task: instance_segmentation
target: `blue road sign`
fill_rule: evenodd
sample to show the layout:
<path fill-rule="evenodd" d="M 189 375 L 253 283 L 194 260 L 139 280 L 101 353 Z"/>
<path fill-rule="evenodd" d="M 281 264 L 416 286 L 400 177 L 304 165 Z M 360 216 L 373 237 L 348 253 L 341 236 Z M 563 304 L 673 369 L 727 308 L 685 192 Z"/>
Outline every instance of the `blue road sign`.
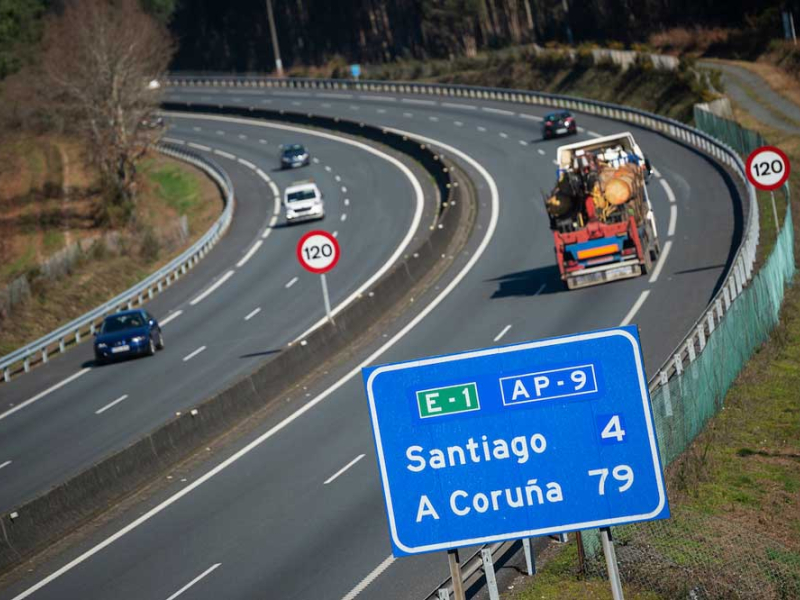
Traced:
<path fill-rule="evenodd" d="M 550 339 L 366 368 L 363 372 L 394 554 L 400 556 L 510 539 L 572 531 L 670 517 L 637 328 L 624 327 Z"/>
<path fill-rule="evenodd" d="M 353 78 L 357 79 L 360 77 L 361 73 L 361 68 L 359 64 L 353 64 L 351 65 L 350 66 L 351 74 Z"/>

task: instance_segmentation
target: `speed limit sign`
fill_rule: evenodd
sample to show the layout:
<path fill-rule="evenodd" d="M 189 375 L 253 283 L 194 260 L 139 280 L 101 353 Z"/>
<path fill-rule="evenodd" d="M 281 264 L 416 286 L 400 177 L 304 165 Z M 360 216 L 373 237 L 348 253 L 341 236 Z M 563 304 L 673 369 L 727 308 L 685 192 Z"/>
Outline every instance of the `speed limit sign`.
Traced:
<path fill-rule="evenodd" d="M 333 269 L 340 257 L 340 248 L 337 239 L 326 231 L 315 230 L 305 234 L 299 241 L 296 248 L 297 257 L 303 267 L 310 272 L 317 274 L 323 274 Z"/>
<path fill-rule="evenodd" d="M 747 159 L 746 168 L 748 179 L 756 188 L 765 191 L 772 191 L 778 189 L 786 183 L 790 174 L 790 165 L 787 155 L 777 147 L 771 146 L 763 146 L 752 152 Z"/>

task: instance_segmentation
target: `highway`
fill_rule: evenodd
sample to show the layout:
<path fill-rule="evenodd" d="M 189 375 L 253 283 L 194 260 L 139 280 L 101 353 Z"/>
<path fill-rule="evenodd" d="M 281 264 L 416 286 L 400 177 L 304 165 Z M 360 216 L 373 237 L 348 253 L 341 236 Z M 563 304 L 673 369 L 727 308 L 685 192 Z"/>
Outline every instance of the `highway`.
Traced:
<path fill-rule="evenodd" d="M 90 342 L 80 345 L 47 365 L 0 387 L 0 463 L 11 461 L 0 473 L 0 511 L 12 508 L 138 439 L 177 413 L 195 405 L 262 362 L 325 316 L 319 277 L 303 271 L 295 257 L 295 245 L 304 232 L 321 226 L 338 235 L 345 250 L 339 268 L 328 277 L 333 305 L 339 304 L 387 263 L 398 248 L 409 243 L 406 237 L 420 228 L 425 197 L 433 207 L 435 192 L 420 170 L 404 172 L 384 156 L 325 137 L 276 128 L 263 129 L 251 140 L 249 128 L 233 124 L 177 118 L 168 139 L 189 140 L 195 150 L 216 160 L 231 174 L 238 203 L 231 230 L 214 251 L 185 277 L 147 305 L 162 324 L 167 347 L 154 358 L 129 361 L 95 368 Z M 294 180 L 314 177 L 325 197 L 327 218 L 286 228 L 282 214 L 276 217 L 276 193 Z M 288 172 L 277 171 L 280 144 L 295 141 L 306 144 L 315 159 L 310 166 Z M 378 205 L 371 201 L 380 192 L 387 200 Z M 65 385 L 47 394 L 47 390 L 68 379 Z"/>
<path fill-rule="evenodd" d="M 446 575 L 446 559 L 441 555 L 392 560 L 365 399 L 357 368 L 363 363 L 387 362 L 630 323 L 639 324 L 650 376 L 669 354 L 712 296 L 736 245 L 742 220 L 723 174 L 698 153 L 644 130 L 578 114 L 581 139 L 630 129 L 659 172 L 649 187 L 663 245 L 662 259 L 651 276 L 566 293 L 558 279 L 541 194 L 553 181 L 555 141 L 541 142 L 538 123 L 545 109 L 496 103 L 452 102 L 431 98 L 278 91 L 174 90 L 168 99 L 261 106 L 345 117 L 393 127 L 424 137 L 462 165 L 477 184 L 480 208 L 474 236 L 440 283 L 415 301 L 413 310 L 308 392 L 306 404 L 282 407 L 261 426 L 203 465 L 189 471 L 152 497 L 113 520 L 0 594 L 0 598 L 242 598 L 423 598 Z M 281 290 L 293 275 L 275 263 L 271 269 L 260 268 L 243 288 L 233 283 L 248 278 L 239 272 L 204 301 L 214 308 L 203 327 L 165 329 L 170 348 L 193 335 L 232 345 L 226 356 L 267 351 L 276 346 L 248 340 L 248 328 L 215 327 L 211 317 L 235 309 L 240 319 L 256 306 L 251 290 L 257 280 Z M 255 162 L 260 126 L 235 119 L 177 119 L 169 136 L 207 145 L 225 139 L 226 149 Z M 181 377 L 167 376 L 158 358 L 114 367 L 141 381 L 150 381 L 161 367 L 172 394 L 201 395 L 218 385 L 220 371 L 234 368 L 223 359 L 182 372 Z M 245 242 L 227 254 L 222 245 L 214 251 L 216 270 L 204 263 L 193 274 L 195 288 L 182 297 L 186 303 L 239 260 Z M 392 170 L 399 183 L 380 182 L 368 197 L 376 206 L 403 207 L 405 223 L 411 220 L 410 185 Z M 101 391 L 110 402 L 121 392 L 114 377 L 80 389 L 79 384 L 96 376 L 94 371 L 63 387 L 64 403 Z M 276 300 L 263 306 L 283 325 L 296 325 L 286 315 L 301 303 L 319 304 L 318 290 L 308 286 L 287 305 Z M 37 409 L 36 419 L 58 424 L 75 413 L 67 408 L 50 416 L 45 408 L 57 403 L 50 398 L 19 411 L 15 417 Z M 155 424 L 165 413 L 152 415 L 153 407 L 169 401 L 169 393 L 141 403 L 141 417 Z M 387 257 L 391 250 L 366 241 L 359 259 L 378 249 Z M 406 228 L 388 219 L 387 228 L 396 241 Z M 226 163 L 237 180 L 246 174 L 239 165 Z M 302 328 L 281 332 L 287 341 Z M 195 337 L 176 356 L 200 343 Z M 189 323 L 189 310 L 173 324 Z M 242 235 L 252 242 L 261 228 Z M 341 156 L 342 175 L 351 162 Z M 25 444 L 21 437 L 7 449 Z M 223 243 L 237 238 L 234 230 Z"/>

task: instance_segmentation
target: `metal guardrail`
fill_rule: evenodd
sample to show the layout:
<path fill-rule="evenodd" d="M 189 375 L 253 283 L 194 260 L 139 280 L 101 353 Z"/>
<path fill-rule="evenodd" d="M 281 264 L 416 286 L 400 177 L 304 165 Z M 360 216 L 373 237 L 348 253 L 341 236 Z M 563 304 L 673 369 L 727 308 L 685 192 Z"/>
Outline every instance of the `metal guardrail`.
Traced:
<path fill-rule="evenodd" d="M 233 185 L 225 171 L 214 161 L 173 145 L 161 143 L 157 147 L 158 151 L 166 155 L 194 165 L 202 170 L 214 180 L 223 192 L 226 206 L 220 216 L 203 236 L 179 256 L 142 281 L 102 305 L 31 343 L 1 358 L 0 363 L 4 381 L 10 381 L 12 374 L 20 370 L 28 373 L 32 362 L 38 359 L 44 363 L 48 362 L 50 353 L 65 351 L 67 344 L 73 341 L 78 344 L 84 335 L 93 335 L 99 322 L 106 316 L 122 309 L 130 308 L 152 298 L 156 292 L 160 292 L 197 264 L 226 232 L 231 222 L 235 203 Z"/>
<path fill-rule="evenodd" d="M 730 169 L 740 180 L 747 192 L 746 221 L 743 236 L 724 282 L 703 312 L 680 343 L 661 366 L 649 383 L 651 392 L 667 383 L 672 377 L 680 375 L 705 347 L 707 339 L 724 317 L 731 305 L 752 278 L 759 238 L 759 216 L 756 192 L 747 179 L 744 161 L 733 148 L 702 131 L 675 120 L 642 110 L 609 103 L 539 92 L 460 85 L 406 82 L 362 81 L 315 79 L 302 78 L 278 79 L 255 75 L 182 74 L 169 76 L 166 83 L 170 86 L 313 90 L 371 92 L 437 96 L 528 104 L 567 109 L 629 123 L 655 131 L 702 151 Z"/>

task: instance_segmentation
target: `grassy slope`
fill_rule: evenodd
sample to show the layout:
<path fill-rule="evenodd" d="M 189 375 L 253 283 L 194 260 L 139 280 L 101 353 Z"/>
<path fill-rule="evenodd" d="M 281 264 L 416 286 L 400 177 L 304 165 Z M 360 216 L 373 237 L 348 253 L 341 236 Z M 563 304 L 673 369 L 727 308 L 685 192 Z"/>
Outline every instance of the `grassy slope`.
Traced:
<path fill-rule="evenodd" d="M 34 285 L 32 297 L 26 302 L 13 308 L 13 318 L 0 321 L 0 356 L 5 354 L 41 336 L 123 291 L 163 264 L 206 231 L 219 214 L 221 207 L 219 192 L 214 184 L 195 169 L 171 159 L 156 154 L 141 165 L 142 178 L 136 219 L 141 228 L 159 228 L 165 224 L 173 226 L 180 215 L 187 215 L 190 235 L 181 248 L 172 248 L 169 252 L 162 248 L 151 249 L 149 253 L 137 248 L 123 248 L 121 253 L 108 253 L 103 245 L 98 246 L 77 264 L 70 275 L 57 281 Z M 69 205 L 81 218 L 47 220 L 40 218 L 48 207 L 61 214 L 62 198 L 48 198 L 41 183 L 46 178 L 57 180 L 60 188 L 62 173 L 61 163 L 52 163 L 49 169 L 41 158 L 43 151 L 53 140 L 22 139 L 0 148 L 0 154 L 15 152 L 22 157 L 14 176 L 16 191 L 14 205 L 20 205 L 33 216 L 29 218 L 17 218 L 5 224 L 6 229 L 16 234 L 0 270 L 0 282 L 6 282 L 34 268 L 40 261 L 63 247 L 67 236 L 72 240 L 84 236 L 93 237 L 105 232 L 94 225 L 90 216 L 99 200 L 92 192 L 91 176 L 74 164 L 69 172 L 75 185 Z M 26 168 L 27 163 L 36 168 Z"/>

